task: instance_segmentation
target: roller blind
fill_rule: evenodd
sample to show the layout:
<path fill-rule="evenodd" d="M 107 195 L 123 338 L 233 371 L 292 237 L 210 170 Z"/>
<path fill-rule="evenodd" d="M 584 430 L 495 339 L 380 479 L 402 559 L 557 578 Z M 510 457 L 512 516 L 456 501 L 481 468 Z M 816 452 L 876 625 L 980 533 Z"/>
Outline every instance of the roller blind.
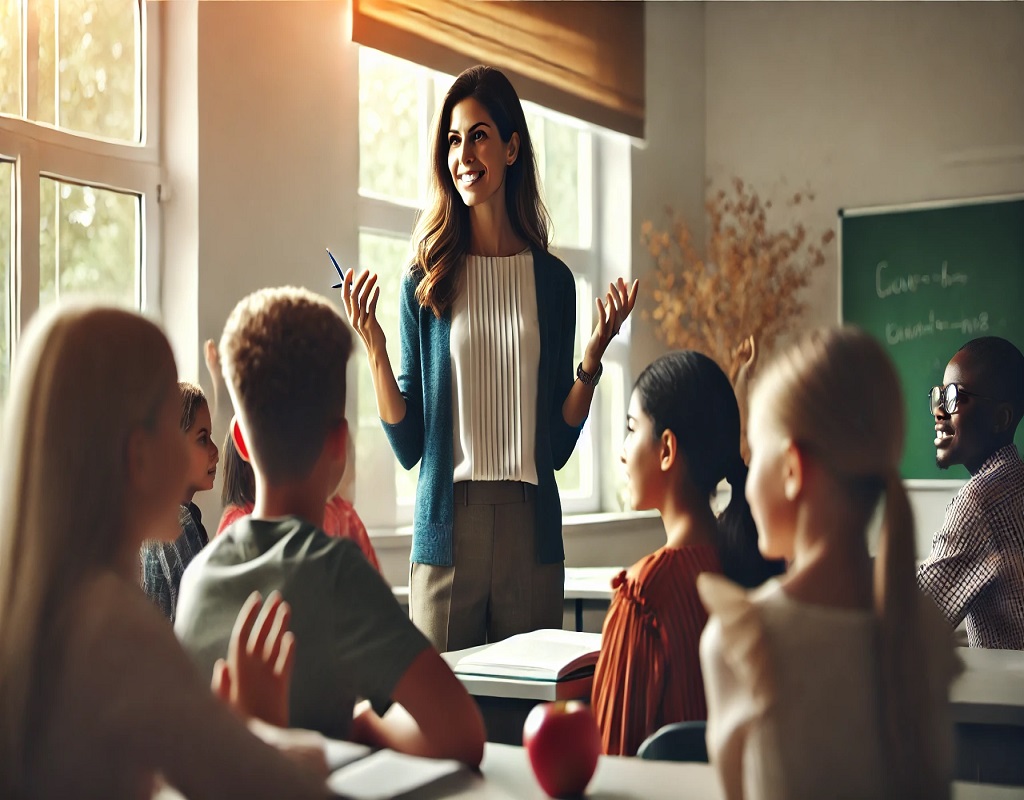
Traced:
<path fill-rule="evenodd" d="M 611 129 L 639 137 L 644 133 L 644 3 L 616 1 L 549 2 L 494 0 L 353 0 L 352 34 L 356 42 L 449 74 L 456 74 L 478 62 L 499 68 L 510 78 L 522 98 Z"/>

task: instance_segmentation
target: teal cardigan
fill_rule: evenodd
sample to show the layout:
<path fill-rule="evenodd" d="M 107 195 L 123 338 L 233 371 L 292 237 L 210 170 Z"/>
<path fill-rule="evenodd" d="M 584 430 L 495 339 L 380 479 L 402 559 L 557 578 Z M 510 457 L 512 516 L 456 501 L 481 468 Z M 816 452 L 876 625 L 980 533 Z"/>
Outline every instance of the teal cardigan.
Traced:
<path fill-rule="evenodd" d="M 411 561 L 439 566 L 453 565 L 452 535 L 454 512 L 454 457 L 450 349 L 451 311 L 438 319 L 429 308 L 421 307 L 414 296 L 419 276 L 409 271 L 402 280 L 400 306 L 401 370 L 397 382 L 407 405 L 404 418 L 394 425 L 381 422 L 399 462 L 408 470 L 421 461 L 416 493 Z M 573 354 L 576 329 L 576 299 L 574 278 L 568 267 L 549 252 L 534 249 L 533 256 L 540 336 L 540 356 L 538 372 L 535 457 L 538 480 L 536 503 L 535 544 L 538 563 L 556 563 L 564 560 L 560 500 L 553 472 L 565 465 L 574 449 L 582 426 L 569 426 L 562 416 L 562 406 L 575 380 Z"/>

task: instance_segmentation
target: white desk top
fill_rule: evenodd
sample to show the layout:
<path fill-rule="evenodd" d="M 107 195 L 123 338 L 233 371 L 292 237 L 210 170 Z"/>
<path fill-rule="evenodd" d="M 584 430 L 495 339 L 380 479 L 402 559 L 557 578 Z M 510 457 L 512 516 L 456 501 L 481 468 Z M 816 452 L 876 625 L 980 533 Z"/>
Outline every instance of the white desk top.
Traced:
<path fill-rule="evenodd" d="M 612 596 L 611 580 L 622 571 L 623 567 L 566 567 L 565 572 L 564 599 L 569 600 L 610 600 Z"/>
<path fill-rule="evenodd" d="M 955 721 L 994 724 L 1024 725 L 1024 651 L 988 650 L 977 648 L 959 648 L 958 653 L 965 663 L 965 671 L 952 686 L 950 695 L 952 714 Z"/>
<path fill-rule="evenodd" d="M 623 800 L 723 800 L 714 770 L 709 764 L 648 761 L 635 758 L 600 756 L 598 767 L 586 793 L 587 797 Z M 548 800 L 535 780 L 524 748 L 487 742 L 480 774 L 464 772 L 405 795 L 411 800 L 437 800 L 441 798 L 460 798 L 464 800 Z M 954 782 L 952 800 L 1021 800 L 1024 796 L 1024 788 Z M 183 800 L 183 796 L 170 787 L 163 786 L 154 796 L 154 800 Z"/>
<path fill-rule="evenodd" d="M 598 767 L 586 793 L 588 797 L 614 798 L 618 800 L 718 800 L 721 796 L 713 769 L 707 764 L 644 761 L 639 759 L 601 756 Z M 446 783 L 444 794 L 430 795 L 425 788 L 421 800 L 438 796 L 480 800 L 547 800 L 547 796 L 535 780 L 524 748 L 487 742 L 480 775 L 463 775 L 458 783 Z"/>
<path fill-rule="evenodd" d="M 567 567 L 565 571 L 564 600 L 600 600 L 609 601 L 612 596 L 611 579 L 622 571 L 623 567 Z M 403 604 L 408 604 L 409 594 L 409 586 L 392 586 L 393 595 Z"/>
<path fill-rule="evenodd" d="M 590 798 L 613 798 L 617 800 L 723 800 L 714 769 L 710 764 L 653 761 L 631 758 L 601 756 L 595 774 L 587 788 L 586 796 Z M 480 775 L 465 772 L 408 794 L 409 800 L 434 800 L 438 798 L 459 798 L 463 800 L 547 800 L 547 796 L 536 782 L 524 748 L 487 742 Z M 1020 800 L 1024 795 L 1024 789 L 958 782 L 953 785 L 952 800 Z"/>

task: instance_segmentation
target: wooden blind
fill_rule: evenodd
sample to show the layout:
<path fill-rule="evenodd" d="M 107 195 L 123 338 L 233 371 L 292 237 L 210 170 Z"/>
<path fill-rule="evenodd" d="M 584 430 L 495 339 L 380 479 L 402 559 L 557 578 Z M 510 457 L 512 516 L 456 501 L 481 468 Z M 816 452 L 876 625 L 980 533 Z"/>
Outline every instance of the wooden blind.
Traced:
<path fill-rule="evenodd" d="M 352 34 L 356 42 L 452 75 L 480 62 L 501 69 L 510 78 L 522 98 L 611 129 L 642 137 L 644 120 L 644 2 L 584 0 L 577 2 L 546 2 L 507 0 L 353 0 Z"/>

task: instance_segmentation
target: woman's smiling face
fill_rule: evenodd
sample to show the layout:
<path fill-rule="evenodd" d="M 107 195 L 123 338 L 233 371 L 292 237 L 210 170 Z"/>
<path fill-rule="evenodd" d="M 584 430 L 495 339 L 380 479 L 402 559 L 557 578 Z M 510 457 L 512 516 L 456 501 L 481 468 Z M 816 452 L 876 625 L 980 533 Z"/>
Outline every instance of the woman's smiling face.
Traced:
<path fill-rule="evenodd" d="M 515 161 L 518 147 L 518 134 L 513 134 L 509 142 L 503 142 L 495 122 L 482 104 L 470 96 L 453 106 L 448 134 L 448 160 L 449 170 L 456 189 L 465 204 L 471 208 L 488 203 L 503 191 L 505 173 L 509 165 Z"/>

